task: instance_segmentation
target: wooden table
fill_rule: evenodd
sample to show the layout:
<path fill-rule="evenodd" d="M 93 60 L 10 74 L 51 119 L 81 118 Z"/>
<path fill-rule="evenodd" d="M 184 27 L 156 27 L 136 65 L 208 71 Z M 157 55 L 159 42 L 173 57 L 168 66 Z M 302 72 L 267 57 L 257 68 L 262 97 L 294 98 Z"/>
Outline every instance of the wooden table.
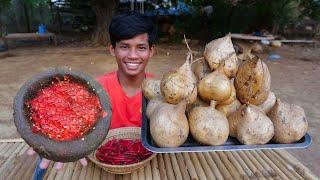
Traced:
<path fill-rule="evenodd" d="M 97 180 L 103 179 L 112 180 L 144 180 L 185 179 L 187 180 L 196 179 L 200 180 L 205 179 L 286 179 L 319 179 L 308 169 L 295 158 L 286 151 L 282 150 L 257 150 L 255 151 L 213 152 L 207 153 L 181 153 L 159 154 L 143 168 L 129 174 L 119 175 L 108 173 L 89 161 L 88 167 L 82 167 L 79 162 L 66 163 L 63 169 L 59 171 L 54 170 L 51 163 L 44 178 L 50 180 L 67 180 L 72 179 L 76 180 L 80 179 Z M 21 140 L 17 139 L 0 140 L 0 179 L 32 179 L 33 173 L 35 169 L 36 161 L 37 156 L 29 157 L 25 153 L 29 146 Z"/>
<path fill-rule="evenodd" d="M 232 39 L 248 40 L 254 40 L 258 41 L 265 40 L 274 40 L 275 38 L 275 37 L 271 35 L 269 36 L 257 36 L 246 34 L 240 34 L 232 33 L 231 36 Z"/>
<path fill-rule="evenodd" d="M 48 40 L 52 41 L 55 45 L 57 45 L 57 41 L 56 36 L 54 33 L 47 32 L 49 33 L 42 34 L 36 33 L 12 33 L 7 35 L 3 37 L 2 37 L 4 41 L 6 47 L 8 48 L 8 41 L 23 40 L 35 40 L 39 41 L 44 40 Z"/>

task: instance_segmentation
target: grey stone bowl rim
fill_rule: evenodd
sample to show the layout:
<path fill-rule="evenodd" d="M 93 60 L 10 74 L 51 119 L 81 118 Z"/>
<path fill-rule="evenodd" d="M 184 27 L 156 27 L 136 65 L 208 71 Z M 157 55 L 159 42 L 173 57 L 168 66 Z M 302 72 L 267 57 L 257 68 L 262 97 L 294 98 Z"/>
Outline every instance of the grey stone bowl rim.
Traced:
<path fill-rule="evenodd" d="M 59 162 L 71 162 L 82 158 L 88 155 L 100 146 L 100 145 L 104 140 L 108 132 L 110 125 L 112 113 L 109 96 L 100 84 L 93 78 L 84 72 L 71 70 L 66 68 L 52 68 L 37 74 L 24 83 L 14 98 L 13 110 L 14 108 L 14 122 L 19 133 L 24 140 L 42 157 Z M 41 89 L 49 85 L 55 77 L 62 77 L 64 76 L 71 77 L 72 80 L 82 84 L 86 83 L 89 90 L 96 94 L 100 102 L 103 111 L 107 113 L 107 116 L 99 118 L 92 129 L 81 138 L 69 141 L 55 141 L 40 133 L 32 133 L 32 131 L 28 117 L 27 108 L 25 102 L 33 97 L 32 96 Z"/>

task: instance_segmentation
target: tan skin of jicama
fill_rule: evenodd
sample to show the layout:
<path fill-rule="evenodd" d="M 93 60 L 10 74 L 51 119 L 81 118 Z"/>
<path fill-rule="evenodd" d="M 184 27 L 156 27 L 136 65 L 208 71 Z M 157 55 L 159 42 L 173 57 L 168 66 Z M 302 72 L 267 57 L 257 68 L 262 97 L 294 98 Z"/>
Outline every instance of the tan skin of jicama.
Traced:
<path fill-rule="evenodd" d="M 118 41 L 114 48 L 111 44 L 108 48 L 111 55 L 115 57 L 118 65 L 118 78 L 121 85 L 123 89 L 127 96 L 133 96 L 141 90 L 141 86 L 143 81 L 145 77 L 145 69 L 147 64 L 149 60 L 153 55 L 155 50 L 155 45 L 149 46 L 148 37 L 148 33 L 142 33 L 144 34 L 139 34 L 130 39 Z M 50 160 L 43 158 L 40 164 L 40 169 L 45 169 L 50 165 Z M 55 170 L 59 170 L 63 167 L 63 163 L 57 161 L 54 165 Z M 78 161 L 84 166 L 87 166 L 87 161 L 84 157 Z M 37 153 L 31 148 L 27 152 L 28 155 L 33 155 Z"/>

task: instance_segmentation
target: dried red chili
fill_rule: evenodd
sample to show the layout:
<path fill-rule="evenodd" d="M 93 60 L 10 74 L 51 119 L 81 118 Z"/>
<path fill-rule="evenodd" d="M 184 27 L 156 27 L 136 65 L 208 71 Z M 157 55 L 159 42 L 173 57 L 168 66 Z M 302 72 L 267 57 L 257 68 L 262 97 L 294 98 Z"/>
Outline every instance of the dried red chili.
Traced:
<path fill-rule="evenodd" d="M 97 96 L 91 93 L 83 86 L 77 83 L 70 82 L 70 80 L 65 77 L 63 81 L 59 81 L 41 90 L 32 100 L 27 102 L 27 104 L 31 110 L 32 131 L 35 133 L 42 133 L 48 136 L 52 139 L 60 141 L 73 140 L 82 137 L 87 131 L 93 127 L 98 116 L 101 111 L 101 107 Z"/>
<path fill-rule="evenodd" d="M 96 152 L 96 158 L 100 161 L 107 164 L 118 165 L 126 165 L 140 162 L 148 158 L 153 153 L 149 151 L 143 147 L 140 140 L 119 139 L 119 140 L 115 139 L 112 139 L 100 147 Z"/>

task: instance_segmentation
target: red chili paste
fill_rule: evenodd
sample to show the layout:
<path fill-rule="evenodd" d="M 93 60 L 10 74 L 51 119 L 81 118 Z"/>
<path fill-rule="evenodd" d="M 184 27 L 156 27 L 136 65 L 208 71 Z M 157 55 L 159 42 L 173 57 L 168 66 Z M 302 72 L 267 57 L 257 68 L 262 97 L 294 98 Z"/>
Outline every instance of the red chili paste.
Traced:
<path fill-rule="evenodd" d="M 90 92 L 83 86 L 79 84 L 71 82 L 64 77 L 65 81 L 59 81 L 46 88 L 42 89 L 36 96 L 36 97 L 27 103 L 31 110 L 32 131 L 35 133 L 41 133 L 46 135 L 50 138 L 59 141 L 73 140 L 82 137 L 87 131 L 93 127 L 98 116 L 101 111 L 101 107 L 97 96 Z"/>

